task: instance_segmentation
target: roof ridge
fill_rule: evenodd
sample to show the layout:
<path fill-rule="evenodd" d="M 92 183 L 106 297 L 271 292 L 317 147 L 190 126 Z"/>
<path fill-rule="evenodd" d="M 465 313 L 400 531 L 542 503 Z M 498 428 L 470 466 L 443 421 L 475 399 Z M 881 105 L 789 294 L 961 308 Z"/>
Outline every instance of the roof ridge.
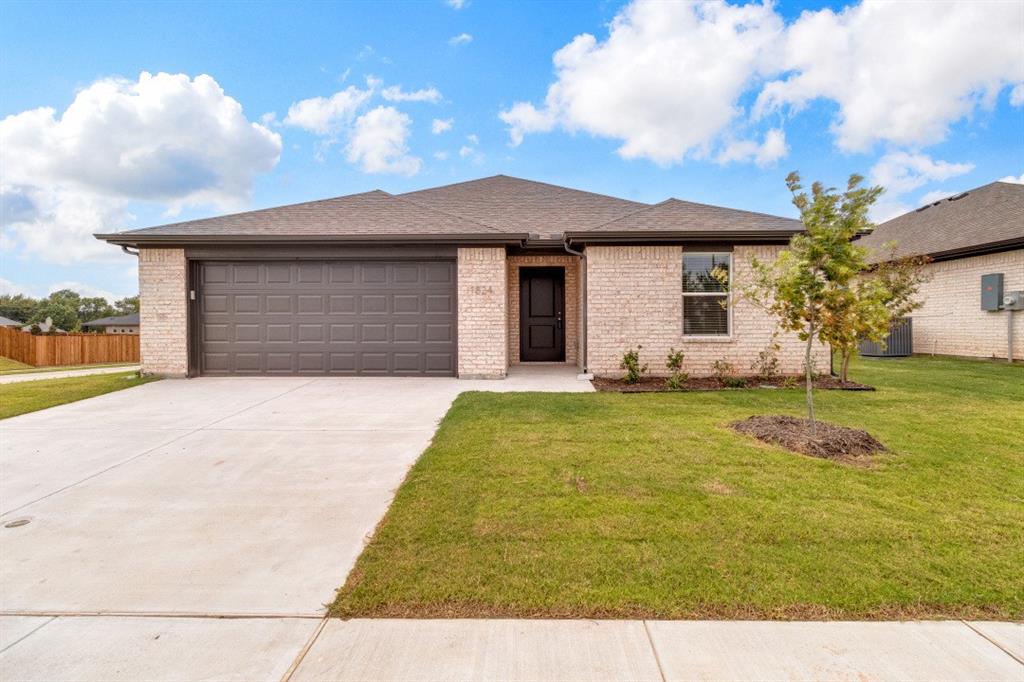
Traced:
<path fill-rule="evenodd" d="M 696 206 L 747 214 L 748 215 L 800 222 L 798 219 L 766 213 L 697 202 L 670 197 L 662 201 L 652 204 L 646 205 L 642 208 L 596 226 L 590 229 L 597 230 L 620 221 L 622 221 L 639 214 L 665 205 L 673 202 Z"/>
<path fill-rule="evenodd" d="M 396 196 L 403 197 L 409 195 L 464 185 L 499 178 L 503 178 L 546 187 L 596 196 L 639 205 L 649 208 L 650 204 L 607 194 L 530 179 L 500 173 L 492 175 L 461 181 L 404 193 Z"/>
<path fill-rule="evenodd" d="M 721 209 L 753 215 L 800 222 L 798 218 L 792 218 L 775 214 L 739 208 L 735 208 L 713 204 L 698 202 L 670 197 L 667 201 L 675 201 L 696 206 L 701 206 L 718 209 Z"/>
<path fill-rule="evenodd" d="M 645 211 L 650 210 L 663 205 L 673 200 L 671 197 L 660 202 L 645 205 L 641 208 L 600 224 L 599 224 L 589 229 L 593 230 L 597 230 L 605 226 L 615 222 L 620 221 Z"/>

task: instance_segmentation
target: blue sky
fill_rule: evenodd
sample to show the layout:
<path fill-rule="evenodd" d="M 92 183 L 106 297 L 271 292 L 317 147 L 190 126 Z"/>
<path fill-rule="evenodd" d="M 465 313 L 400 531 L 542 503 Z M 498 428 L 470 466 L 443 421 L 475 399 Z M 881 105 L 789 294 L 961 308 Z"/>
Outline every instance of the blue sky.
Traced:
<path fill-rule="evenodd" d="M 529 3 L 427 0 L 407 3 L 4 3 L 0 24 L 0 195 L 3 210 L 0 291 L 43 295 L 60 284 L 118 296 L 137 292 L 135 260 L 89 238 L 89 234 L 377 189 L 398 192 L 502 173 L 652 202 L 671 197 L 793 216 L 782 178 L 795 168 L 809 178 L 840 184 L 853 171 L 891 188 L 874 217 L 884 219 L 935 197 L 1024 173 L 1024 3 L 844 3 L 710 4 L 597 2 Z"/>

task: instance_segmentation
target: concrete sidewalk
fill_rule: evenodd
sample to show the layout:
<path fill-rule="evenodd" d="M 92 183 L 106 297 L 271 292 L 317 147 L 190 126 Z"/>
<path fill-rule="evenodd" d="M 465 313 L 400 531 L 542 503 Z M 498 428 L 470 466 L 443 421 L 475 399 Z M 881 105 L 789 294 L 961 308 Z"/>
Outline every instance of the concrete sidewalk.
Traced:
<path fill-rule="evenodd" d="M 12 374 L 0 376 L 0 385 L 36 380 L 55 379 L 102 374 L 106 374 L 139 371 L 140 365 L 121 365 L 115 366 L 69 370 L 37 371 L 31 371 L 20 374 Z"/>
<path fill-rule="evenodd" d="M 156 680 L 189 679 L 291 680 L 685 680 L 1024 680 L 1024 625 L 1008 623 L 912 622 L 574 621 L 542 620 L 329 620 L 305 618 L 79 617 L 0 617 L 0 670 L 21 680 Z"/>

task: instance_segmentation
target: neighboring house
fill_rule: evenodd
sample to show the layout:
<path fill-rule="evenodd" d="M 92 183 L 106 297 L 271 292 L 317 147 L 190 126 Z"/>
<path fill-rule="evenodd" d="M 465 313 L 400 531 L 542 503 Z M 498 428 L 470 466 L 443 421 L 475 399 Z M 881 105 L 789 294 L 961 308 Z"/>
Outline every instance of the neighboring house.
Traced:
<path fill-rule="evenodd" d="M 803 226 L 791 219 L 670 199 L 653 205 L 501 175 L 398 195 L 380 191 L 98 236 L 102 240 L 139 250 L 142 362 L 146 371 L 169 375 L 456 375 L 462 377 L 503 377 L 511 364 L 531 362 L 569 363 L 599 375 L 619 375 L 622 355 L 634 346 L 654 373 L 665 374 L 664 361 L 671 348 L 685 351 L 684 371 L 707 375 L 716 360 L 725 359 L 743 374 L 772 339 L 774 320 L 745 300 L 723 308 L 728 296 L 709 272 L 716 267 L 728 268 L 735 276 L 749 272 L 752 258 L 772 259 Z M 804 347 L 794 335 L 779 336 L 781 372 L 802 372 Z M 816 364 L 828 367 L 827 353 L 821 352 Z"/>
<path fill-rule="evenodd" d="M 0 317 L 0 327 L 19 328 L 23 326 L 23 323 L 1 316 Z"/>
<path fill-rule="evenodd" d="M 110 334 L 138 334 L 140 329 L 140 316 L 138 312 L 123 316 L 117 316 L 101 318 L 84 323 L 81 326 L 93 331 L 100 331 Z"/>
<path fill-rule="evenodd" d="M 925 306 L 911 314 L 914 353 L 1007 359 L 1009 323 L 1013 324 L 1013 358 L 1024 359 L 1024 311 L 984 310 L 982 306 L 982 275 L 1002 274 L 1004 293 L 1024 290 L 1024 184 L 995 182 L 933 203 L 878 225 L 873 232 L 857 242 L 872 249 L 875 262 L 895 256 L 928 255 L 933 261 L 924 267 L 931 280 L 919 292 Z M 886 245 L 897 244 L 894 252 Z"/>
<path fill-rule="evenodd" d="M 59 328 L 54 325 L 52 318 L 47 317 L 44 321 L 28 324 L 21 327 L 21 331 L 32 332 L 33 328 L 38 328 L 39 332 L 43 334 L 68 334 L 65 330 Z"/>

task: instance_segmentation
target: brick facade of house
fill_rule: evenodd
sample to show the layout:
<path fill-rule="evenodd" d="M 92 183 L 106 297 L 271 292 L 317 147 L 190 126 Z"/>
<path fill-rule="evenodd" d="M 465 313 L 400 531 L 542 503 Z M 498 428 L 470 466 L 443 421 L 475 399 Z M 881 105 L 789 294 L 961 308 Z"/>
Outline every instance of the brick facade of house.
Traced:
<path fill-rule="evenodd" d="M 770 344 L 776 326 L 774 318 L 748 301 L 738 300 L 732 306 L 732 332 L 729 338 L 713 339 L 684 338 L 682 332 L 682 246 L 589 246 L 587 250 L 587 369 L 599 376 L 621 376 L 620 362 L 627 349 L 640 347 L 641 362 L 648 363 L 651 375 L 668 375 L 665 362 L 670 349 L 682 350 L 685 355 L 683 370 L 694 376 L 709 375 L 716 360 L 725 360 L 732 364 L 738 374 L 750 374 L 757 355 Z M 733 283 L 742 282 L 749 276 L 751 257 L 770 261 L 784 246 L 736 246 L 733 251 Z M 779 333 L 779 372 L 787 375 L 803 372 L 804 345 L 794 334 Z M 818 347 L 815 353 L 815 366 L 820 371 L 827 371 L 829 364 L 826 348 Z"/>
<path fill-rule="evenodd" d="M 580 337 L 579 331 L 581 326 L 579 280 L 580 269 L 578 256 L 567 255 L 512 255 L 507 258 L 508 320 L 508 357 L 511 364 L 520 363 L 520 267 L 556 266 L 565 268 L 565 329 L 566 363 L 578 364 Z"/>
<path fill-rule="evenodd" d="M 913 349 L 915 353 L 1005 359 L 1007 355 L 1007 325 L 1008 311 L 983 311 L 980 306 L 981 288 L 981 275 L 993 273 L 1004 273 L 1004 291 L 1024 290 L 1024 248 L 1013 251 L 935 262 L 924 267 L 931 280 L 921 287 L 920 296 L 925 305 L 913 313 Z M 1014 359 L 1024 359 L 1024 311 L 1014 313 Z"/>
<path fill-rule="evenodd" d="M 184 249 L 164 249 L 144 248 L 139 250 L 140 332 L 141 363 L 143 372 L 167 376 L 184 377 L 188 372 L 187 314 L 187 271 Z"/>
<path fill-rule="evenodd" d="M 507 324 L 507 291 L 506 252 L 504 247 L 484 247 L 480 248 L 459 248 L 457 266 L 458 324 L 458 376 L 465 378 L 500 378 L 506 375 L 508 363 Z"/>

